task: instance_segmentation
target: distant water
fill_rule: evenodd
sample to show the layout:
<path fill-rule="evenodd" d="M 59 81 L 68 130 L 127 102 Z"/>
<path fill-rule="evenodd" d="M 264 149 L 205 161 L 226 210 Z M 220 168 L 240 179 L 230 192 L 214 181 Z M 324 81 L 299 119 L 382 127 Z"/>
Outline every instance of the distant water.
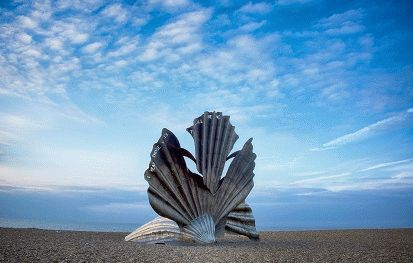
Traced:
<path fill-rule="evenodd" d="M 64 230 L 85 231 L 108 232 L 130 232 L 134 230 L 146 222 L 138 223 L 118 223 L 96 222 L 88 222 L 56 221 L 33 219 L 18 219 L 0 218 L 0 227 L 17 228 L 33 228 L 53 230 Z M 301 230 L 320 229 L 324 228 L 288 227 L 258 227 L 258 231 L 282 231 Z"/>
<path fill-rule="evenodd" d="M 131 232 L 137 228 L 142 224 L 136 223 L 137 224 L 129 223 L 117 223 L 95 222 L 75 222 L 53 221 L 49 221 L 33 219 L 12 219 L 0 218 L 0 227 L 17 228 L 35 228 L 53 230 L 66 230 L 85 231 L 108 232 Z"/>
<path fill-rule="evenodd" d="M 34 228 L 52 230 L 64 230 L 83 231 L 106 232 L 130 232 L 148 222 L 126 223 L 91 222 L 75 222 L 55 221 L 32 219 L 18 219 L 0 218 L 0 227 L 17 228 Z M 380 227 L 376 226 L 367 227 L 363 227 L 351 225 L 346 226 L 340 225 L 305 226 L 261 226 L 257 225 L 257 231 L 294 231 L 317 230 L 355 229 L 359 229 L 368 228 L 372 229 L 387 228 L 400 228 L 400 226 L 384 226 Z"/>

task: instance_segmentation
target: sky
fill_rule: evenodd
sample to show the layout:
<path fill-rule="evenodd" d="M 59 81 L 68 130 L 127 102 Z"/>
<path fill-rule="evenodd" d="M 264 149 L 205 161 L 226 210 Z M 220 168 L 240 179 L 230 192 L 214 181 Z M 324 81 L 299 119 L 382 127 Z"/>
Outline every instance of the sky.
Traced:
<path fill-rule="evenodd" d="M 143 173 L 148 167 L 152 146 L 158 139 L 163 127 L 170 129 L 179 139 L 184 148 L 194 152 L 192 137 L 185 130 L 203 111 L 220 111 L 230 116 L 239 138 L 233 150 L 240 149 L 248 138 L 253 137 L 254 151 L 257 155 L 253 190 L 247 200 L 253 209 L 259 229 L 314 228 L 413 227 L 413 79 L 413 18 L 413 2 L 407 1 L 343 1 L 311 0 L 245 1 L 194 1 L 188 0 L 106 1 L 96 0 L 74 1 L 0 1 L 0 218 L 22 219 L 98 221 L 142 224 L 155 216 L 148 203 Z"/>

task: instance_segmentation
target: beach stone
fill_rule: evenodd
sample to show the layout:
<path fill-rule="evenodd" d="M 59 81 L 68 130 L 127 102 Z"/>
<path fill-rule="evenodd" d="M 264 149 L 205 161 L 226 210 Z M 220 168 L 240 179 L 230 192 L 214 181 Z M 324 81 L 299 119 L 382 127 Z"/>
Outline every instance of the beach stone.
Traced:
<path fill-rule="evenodd" d="M 203 262 L 345 262 L 412 262 L 413 256 L 413 229 L 348 230 L 320 231 L 290 231 L 260 232 L 261 242 L 251 242 L 246 237 L 238 236 L 226 236 L 217 243 L 199 246 L 153 245 L 128 242 L 123 242 L 124 233 L 87 232 L 77 231 L 56 231 L 33 229 L 20 229 L 0 228 L 0 262 Z"/>

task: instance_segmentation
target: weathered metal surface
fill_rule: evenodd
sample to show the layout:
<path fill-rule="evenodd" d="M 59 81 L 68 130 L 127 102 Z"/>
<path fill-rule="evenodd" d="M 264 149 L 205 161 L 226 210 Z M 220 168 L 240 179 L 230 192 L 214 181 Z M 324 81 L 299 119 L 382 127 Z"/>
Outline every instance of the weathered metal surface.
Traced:
<path fill-rule="evenodd" d="M 190 224 L 182 228 L 182 233 L 184 238 L 188 238 L 189 240 L 193 240 L 200 243 L 211 243 L 215 242 L 215 224 L 213 219 L 209 214 L 205 214 L 204 216 L 198 217 L 192 221 L 191 222 Z"/>
<path fill-rule="evenodd" d="M 235 127 L 231 125 L 229 116 L 224 116 L 220 113 L 212 112 L 214 113 L 205 112 L 204 114 L 194 120 L 193 126 L 186 129 L 193 137 L 195 145 L 195 156 L 197 169 L 202 175 L 205 186 L 214 194 L 217 190 L 219 181 L 220 181 L 226 160 L 235 143 L 239 136 L 235 132 Z"/>
<path fill-rule="evenodd" d="M 137 229 L 125 237 L 125 241 L 130 241 L 144 243 L 167 243 L 185 241 L 192 241 L 203 242 L 197 240 L 213 240 L 219 236 L 223 236 L 224 233 L 245 235 L 251 239 L 256 240 L 260 237 L 259 236 L 255 228 L 255 221 L 253 217 L 251 208 L 246 203 L 242 203 L 232 210 L 225 220 L 226 223 L 223 227 L 222 235 L 217 235 L 214 223 L 211 217 L 205 216 L 197 218 L 197 221 L 186 227 L 181 230 L 174 220 L 159 216 L 146 224 Z M 207 235 L 206 238 L 202 236 Z"/>
<path fill-rule="evenodd" d="M 247 203 L 242 203 L 235 208 L 235 209 L 231 211 L 227 217 L 225 228 L 226 233 L 244 235 L 254 240 L 259 240 L 259 235 L 256 229 L 255 224 L 255 220 L 253 216 L 251 207 Z"/>
<path fill-rule="evenodd" d="M 173 221 L 167 218 L 163 217 L 158 217 L 153 220 L 140 227 L 125 237 L 125 241 L 131 241 L 145 243 L 165 243 L 180 240 L 182 234 L 177 224 Z"/>
<path fill-rule="evenodd" d="M 255 228 L 255 219 L 252 230 L 251 220 L 244 220 L 238 216 L 252 217 L 252 209 L 240 208 L 229 217 L 230 212 L 237 208 L 245 199 L 253 187 L 254 168 L 256 155 L 253 153 L 252 138 L 247 141 L 241 150 L 229 155 L 238 136 L 229 121 L 229 116 L 224 116 L 220 113 L 205 112 L 202 116 L 195 119 L 193 125 L 187 129 L 193 137 L 195 145 L 195 157 L 188 151 L 180 147 L 179 141 L 171 131 L 163 129 L 160 139 L 153 146 L 149 167 L 145 172 L 145 178 L 149 184 L 148 193 L 149 201 L 153 209 L 160 215 L 176 222 L 180 229 L 183 236 L 196 242 L 203 243 L 210 243 L 215 241 L 215 236 L 222 232 L 223 225 L 230 223 L 229 229 L 234 232 L 246 235 L 251 238 L 258 238 Z M 199 175 L 190 171 L 185 163 L 184 155 L 195 161 Z M 221 179 L 226 160 L 234 157 L 225 176 Z M 245 214 L 241 213 L 241 209 Z"/>

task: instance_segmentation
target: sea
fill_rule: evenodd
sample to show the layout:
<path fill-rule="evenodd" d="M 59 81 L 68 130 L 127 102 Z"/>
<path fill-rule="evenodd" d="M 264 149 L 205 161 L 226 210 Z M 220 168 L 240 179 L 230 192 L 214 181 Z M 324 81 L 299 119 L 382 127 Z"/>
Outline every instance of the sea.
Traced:
<path fill-rule="evenodd" d="M 51 230 L 87 231 L 98 232 L 122 232 L 129 233 L 148 222 L 124 223 L 102 222 L 85 222 L 44 220 L 34 219 L 19 219 L 1 218 L 0 216 L 0 228 L 31 228 Z M 362 227 L 354 225 L 333 225 L 311 226 L 269 226 L 257 225 L 257 231 L 297 231 L 320 230 L 354 229 L 376 228 L 400 228 L 400 226 L 386 226 L 379 227 L 375 226 L 367 227 Z"/>
<path fill-rule="evenodd" d="M 43 220 L 37 219 L 20 219 L 0 218 L 0 227 L 9 228 L 31 228 L 51 230 L 60 230 L 81 231 L 104 232 L 131 232 L 147 222 L 127 223 L 94 222 L 86 222 L 64 221 Z M 307 230 L 312 229 L 307 227 L 269 227 L 257 227 L 259 231 L 286 231 L 303 230 Z M 315 230 L 320 228 L 314 228 Z"/>
<path fill-rule="evenodd" d="M 104 232 L 131 232 L 143 224 L 137 223 L 119 223 L 97 222 L 92 222 L 56 221 L 33 219 L 20 219 L 0 218 L 0 227 L 9 228 L 33 228 L 51 230 L 62 230 L 81 231 Z"/>

